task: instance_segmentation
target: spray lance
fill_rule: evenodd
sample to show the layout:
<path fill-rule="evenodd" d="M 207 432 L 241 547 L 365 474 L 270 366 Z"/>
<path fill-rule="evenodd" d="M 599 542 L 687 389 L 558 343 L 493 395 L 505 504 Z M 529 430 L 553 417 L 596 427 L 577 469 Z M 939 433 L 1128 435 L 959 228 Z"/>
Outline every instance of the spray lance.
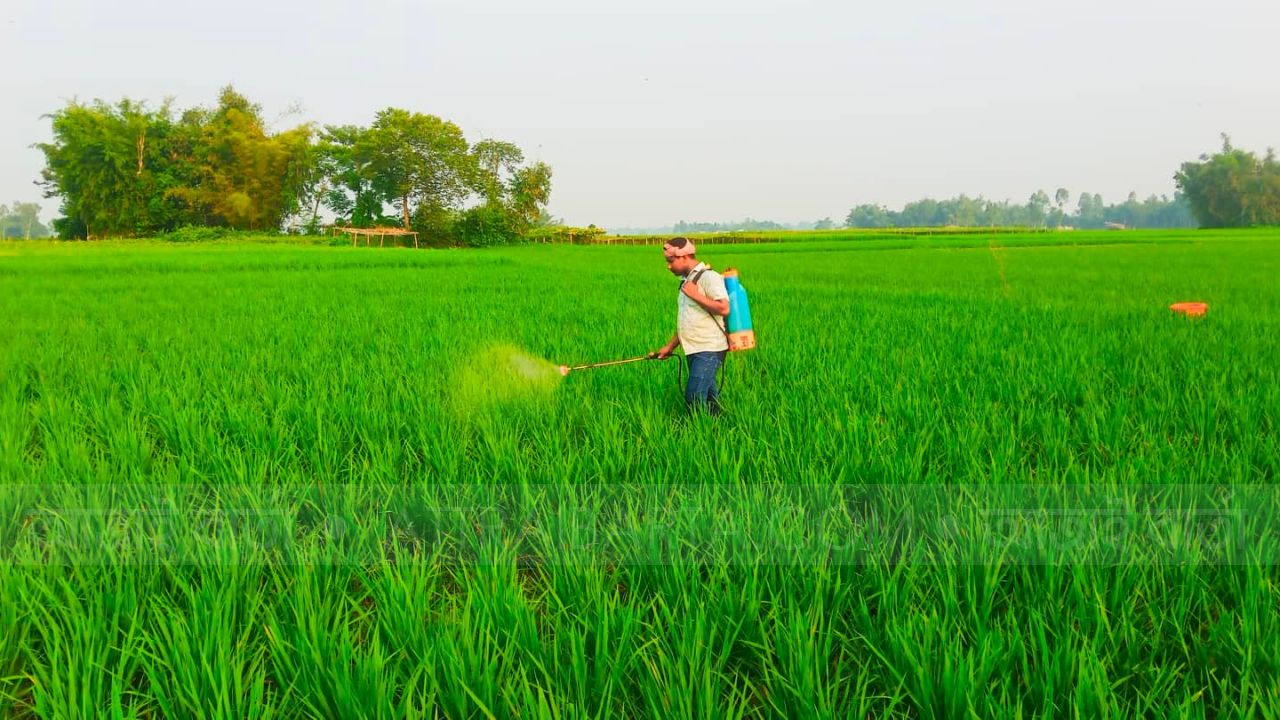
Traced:
<path fill-rule="evenodd" d="M 667 358 L 660 358 L 655 352 L 651 352 L 646 355 L 632 358 L 602 362 L 573 366 L 561 365 L 558 369 L 562 376 L 567 376 L 571 371 L 584 370 L 602 367 L 627 364 L 645 360 L 658 360 Z"/>

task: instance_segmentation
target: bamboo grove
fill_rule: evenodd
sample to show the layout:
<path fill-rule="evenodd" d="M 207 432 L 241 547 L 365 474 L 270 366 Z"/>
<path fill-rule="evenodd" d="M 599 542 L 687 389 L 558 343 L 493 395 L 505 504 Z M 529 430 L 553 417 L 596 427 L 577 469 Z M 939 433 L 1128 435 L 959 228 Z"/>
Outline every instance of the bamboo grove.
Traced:
<path fill-rule="evenodd" d="M 544 214 L 551 189 L 551 169 L 543 162 L 528 163 L 517 145 L 489 138 L 471 143 L 456 124 L 436 116 L 395 108 L 379 111 L 370 125 L 317 126 L 311 122 L 276 132 L 264 118 L 262 108 L 229 86 L 222 90 L 214 107 L 179 110 L 168 100 L 155 109 L 127 99 L 114 103 L 73 101 L 50 115 L 53 141 L 36 145 L 47 159 L 41 182 L 47 197 L 60 197 L 62 217 L 53 222 L 60 238 L 150 237 L 190 226 L 273 232 L 284 229 L 314 232 L 326 218 L 361 227 L 394 224 L 419 230 L 431 244 L 492 245 L 516 239 Z"/>

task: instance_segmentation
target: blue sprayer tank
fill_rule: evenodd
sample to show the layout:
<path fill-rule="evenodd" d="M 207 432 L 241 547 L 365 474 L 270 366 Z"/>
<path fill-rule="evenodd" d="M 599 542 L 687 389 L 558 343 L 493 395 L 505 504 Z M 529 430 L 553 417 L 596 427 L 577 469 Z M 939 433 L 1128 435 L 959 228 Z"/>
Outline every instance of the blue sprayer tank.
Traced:
<path fill-rule="evenodd" d="M 722 275 L 729 298 L 729 314 L 726 321 L 726 330 L 730 351 L 739 351 L 753 349 L 756 344 L 746 290 L 741 283 L 737 270 L 728 267 Z"/>

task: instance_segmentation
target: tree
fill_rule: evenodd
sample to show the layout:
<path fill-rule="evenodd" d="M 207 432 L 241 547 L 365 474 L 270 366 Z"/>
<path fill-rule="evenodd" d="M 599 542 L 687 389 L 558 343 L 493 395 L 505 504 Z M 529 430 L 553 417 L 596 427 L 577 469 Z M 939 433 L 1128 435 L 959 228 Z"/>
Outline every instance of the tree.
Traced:
<path fill-rule="evenodd" d="M 917 201 L 907 203 L 899 214 L 898 225 L 902 227 L 919 227 L 940 226 L 947 223 L 946 209 L 937 201 L 930 198 L 925 198 Z"/>
<path fill-rule="evenodd" d="M 168 102 L 156 111 L 148 111 L 144 104 L 125 99 L 113 106 L 100 101 L 87 105 L 72 101 L 63 109 L 46 116 L 51 120 L 53 141 L 35 146 L 44 153 L 46 162 L 41 181 L 46 197 L 60 197 L 63 218 L 53 223 L 62 237 L 133 236 L 166 228 L 173 220 L 175 206 L 164 198 L 176 179 L 168 169 L 171 162 L 167 139 L 173 129 Z"/>
<path fill-rule="evenodd" d="M 1003 201 L 985 201 L 982 215 L 985 220 L 985 224 L 992 226 L 1003 226 L 1026 225 L 1025 217 L 1026 211 L 1024 206 L 1013 206 L 1009 200 Z"/>
<path fill-rule="evenodd" d="M 327 208 L 356 227 L 368 227 L 378 223 L 383 213 L 383 203 L 372 187 L 370 164 L 371 146 L 366 139 L 367 129 L 352 125 L 326 127 L 317 144 L 316 152 L 318 169 L 324 188 L 317 198 Z"/>
<path fill-rule="evenodd" d="M 539 162 L 515 171 L 511 184 L 511 199 L 510 208 L 522 231 L 534 226 L 549 200 L 551 189 L 551 168 L 543 162 Z"/>
<path fill-rule="evenodd" d="M 814 226 L 814 230 L 829 230 L 834 228 L 834 222 L 829 216 L 816 222 Z"/>
<path fill-rule="evenodd" d="M 1054 224 L 1059 227 L 1063 225 L 1063 221 L 1066 216 L 1065 207 L 1070 199 L 1070 192 L 1065 188 L 1060 187 L 1055 191 L 1054 200 L 1056 207 L 1054 215 Z"/>
<path fill-rule="evenodd" d="M 881 205 L 873 204 L 864 204 L 854 207 L 848 214 L 845 221 L 846 227 L 859 228 L 882 228 L 891 227 L 895 224 L 888 209 Z"/>
<path fill-rule="evenodd" d="M 40 209 L 39 205 L 35 203 L 29 203 L 17 202 L 13 205 L 12 214 L 17 217 L 21 227 L 24 240 L 30 240 L 33 228 L 38 225 L 38 217 Z"/>
<path fill-rule="evenodd" d="M 1078 197 L 1076 214 L 1073 222 L 1078 228 L 1101 228 L 1104 224 L 1104 204 L 1100 195 L 1083 192 Z"/>
<path fill-rule="evenodd" d="M 1140 205 L 1135 191 L 1131 191 L 1126 197 L 1126 201 L 1122 204 L 1110 207 L 1108 215 L 1112 218 L 1112 222 L 1118 222 L 1129 228 L 1140 226 Z"/>
<path fill-rule="evenodd" d="M 1059 187 L 1055 193 L 1055 203 L 1060 208 L 1064 208 L 1065 205 L 1069 203 L 1071 193 L 1065 188 Z"/>
<path fill-rule="evenodd" d="M 316 132 L 314 126 L 307 124 L 273 137 L 274 141 L 286 151 L 285 171 L 282 181 L 282 221 L 293 220 L 301 225 L 304 212 L 310 211 L 305 224 L 310 234 L 318 230 L 318 210 L 322 195 L 328 188 L 327 180 L 318 165 L 319 158 L 314 137 Z"/>
<path fill-rule="evenodd" d="M 370 163 L 365 167 L 373 189 L 383 201 L 399 205 L 404 228 L 410 227 L 414 203 L 427 206 L 432 210 L 452 210 L 457 208 L 468 194 L 469 186 L 468 180 L 474 177 L 474 160 L 468 153 L 468 144 L 458 126 L 434 116 L 389 108 L 380 112 L 366 134 L 360 151 L 367 154 Z"/>
<path fill-rule="evenodd" d="M 523 162 L 524 158 L 522 151 L 514 144 L 490 139 L 486 139 L 476 143 L 471 150 L 479 171 L 477 179 L 478 190 L 485 195 L 490 203 L 499 201 L 509 180 Z"/>
<path fill-rule="evenodd" d="M 49 229 L 38 220 L 40 205 L 32 203 L 15 202 L 12 207 L 0 203 L 0 240 L 21 238 L 28 240 L 34 237 L 48 237 Z"/>
<path fill-rule="evenodd" d="M 946 225 L 967 226 L 975 226 L 984 224 L 982 216 L 983 207 L 980 199 L 974 199 L 962 194 L 958 197 L 940 202 L 943 217 Z"/>
<path fill-rule="evenodd" d="M 215 108 L 190 108 L 175 116 L 167 102 L 156 112 L 126 99 L 112 106 L 98 101 L 90 105 L 73 102 L 52 115 L 53 141 L 38 146 L 47 158 L 42 175 L 46 197 L 60 197 L 63 217 L 54 222 L 62 237 L 131 236 L 169 231 L 183 225 L 214 226 L 253 230 L 279 230 L 284 223 L 318 225 L 321 204 L 359 227 L 384 222 L 384 207 L 395 206 L 399 222 L 452 240 L 466 209 L 478 195 L 488 207 L 467 225 L 493 237 L 492 228 L 527 228 L 543 217 L 550 192 L 551 170 L 544 162 L 523 168 L 524 154 L 513 144 L 489 139 L 470 148 L 459 127 L 438 117 L 391 108 L 379 112 L 370 127 L 329 126 L 319 135 L 309 123 L 283 132 L 269 132 L 260 107 L 229 86 L 222 89 Z M 26 224 L 27 235 L 39 226 L 34 221 Z M 496 223 L 495 212 L 510 216 Z"/>
<path fill-rule="evenodd" d="M 1176 191 L 1172 200 L 1163 204 L 1153 213 L 1153 221 L 1156 227 L 1171 228 L 1194 227 L 1196 223 L 1189 204 L 1184 195 Z"/>
<path fill-rule="evenodd" d="M 518 237 L 520 230 L 514 226 L 515 216 L 500 204 L 489 202 L 464 210 L 458 223 L 457 234 L 464 243 L 471 246 L 491 246 L 509 243 Z"/>
<path fill-rule="evenodd" d="M 1201 227 L 1211 228 L 1280 225 L 1280 166 L 1272 149 L 1260 160 L 1255 154 L 1232 147 L 1229 136 L 1223 134 L 1222 150 L 1212 156 L 1201 155 L 1200 161 L 1183 163 L 1174 178 L 1192 213 Z"/>
<path fill-rule="evenodd" d="M 212 225 L 261 230 L 278 229 L 285 217 L 299 212 L 314 191 L 316 177 L 311 147 L 312 129 L 307 125 L 274 135 L 266 133 L 259 108 L 229 86 L 221 91 L 217 108 L 185 110 L 175 122 L 169 101 L 154 111 L 125 98 L 114 106 L 98 101 L 91 105 L 72 102 L 51 116 L 54 141 L 36 146 L 45 154 L 46 166 L 41 174 L 46 197 L 60 197 L 62 217 L 53 223 L 61 237 L 135 236 L 167 231 L 183 225 Z"/>
<path fill-rule="evenodd" d="M 1030 224 L 1036 226 L 1043 226 L 1050 201 L 1048 196 L 1043 190 L 1039 190 L 1030 197 L 1027 206 L 1027 213 Z"/>
<path fill-rule="evenodd" d="M 190 153 L 183 184 L 169 191 L 169 195 L 180 200 L 189 215 L 200 224 L 252 230 L 278 230 L 285 218 L 300 209 L 314 181 L 314 155 L 309 151 L 314 129 L 306 125 L 274 135 L 267 134 L 259 107 L 229 86 L 221 91 L 217 108 L 212 113 L 196 112 L 184 114 L 183 124 Z"/>

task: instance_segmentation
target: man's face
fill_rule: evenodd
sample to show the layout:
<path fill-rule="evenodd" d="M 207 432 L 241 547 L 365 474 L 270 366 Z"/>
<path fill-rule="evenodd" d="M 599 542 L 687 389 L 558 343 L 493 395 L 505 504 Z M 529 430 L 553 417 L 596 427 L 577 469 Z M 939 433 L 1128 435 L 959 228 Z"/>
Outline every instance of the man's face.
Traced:
<path fill-rule="evenodd" d="M 687 273 L 695 263 L 692 260 L 690 256 L 675 256 L 677 257 L 666 256 L 667 268 L 674 275 L 681 276 Z"/>

